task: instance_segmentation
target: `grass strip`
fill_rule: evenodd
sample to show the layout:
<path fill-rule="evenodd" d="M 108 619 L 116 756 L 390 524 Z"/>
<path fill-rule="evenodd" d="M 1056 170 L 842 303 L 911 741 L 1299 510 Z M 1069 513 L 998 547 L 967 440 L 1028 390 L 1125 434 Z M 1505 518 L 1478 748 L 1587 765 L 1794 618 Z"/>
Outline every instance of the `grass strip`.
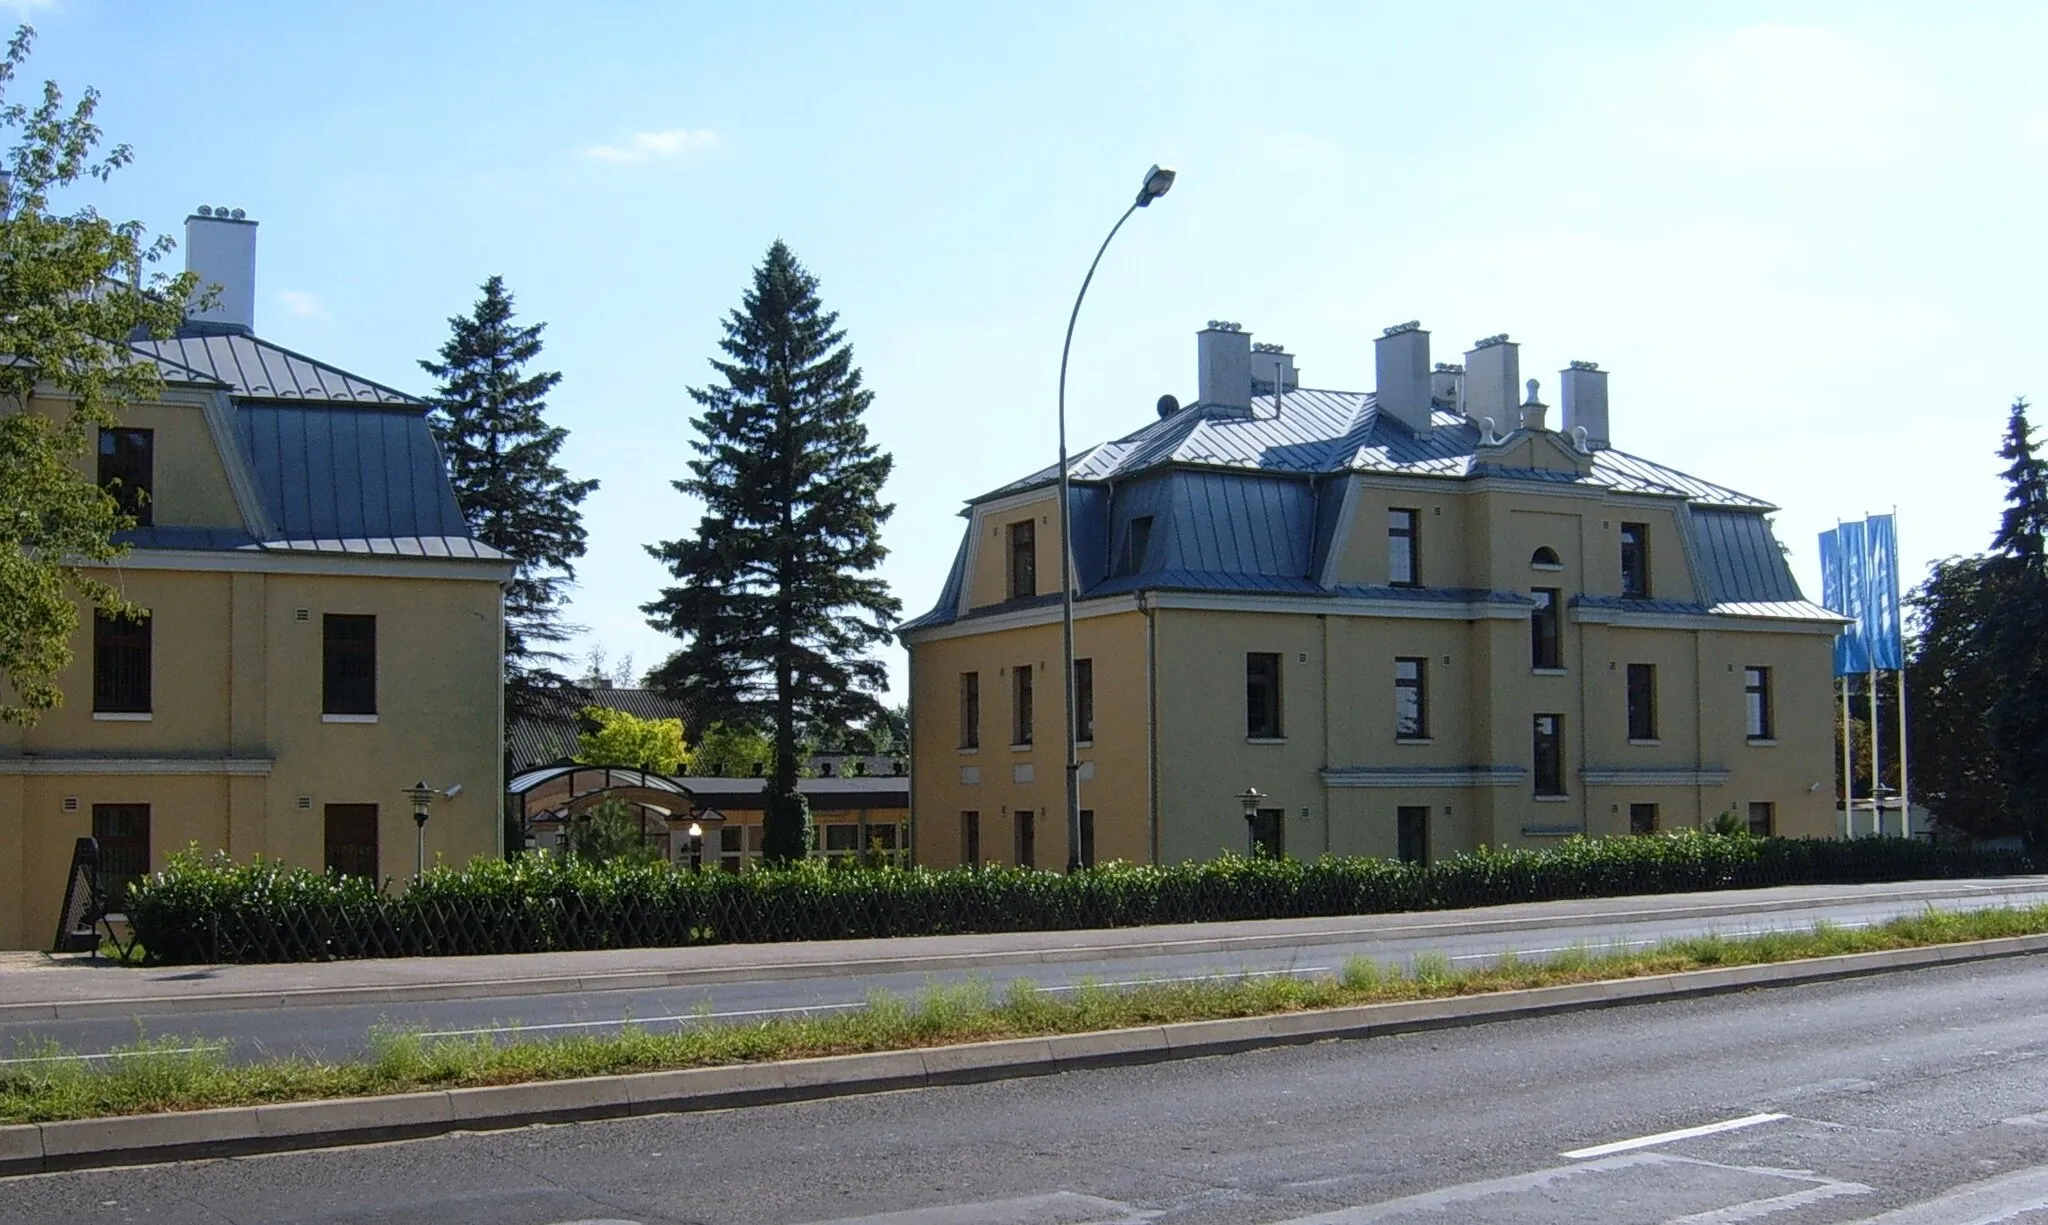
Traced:
<path fill-rule="evenodd" d="M 1823 923 L 1805 931 L 1675 939 L 1641 950 L 1574 948 L 1533 960 L 1509 954 L 1465 970 L 1440 953 L 1422 953 L 1403 963 L 1352 957 L 1334 976 L 1239 976 L 1114 988 L 1090 985 L 1054 992 L 1020 980 L 1001 990 L 986 981 L 932 986 L 913 996 L 876 995 L 860 1010 L 737 1024 L 698 1022 L 659 1031 L 630 1026 L 616 1034 L 539 1038 L 424 1038 L 414 1031 L 379 1029 L 365 1058 L 331 1063 L 298 1057 L 233 1064 L 227 1043 L 190 1037 L 144 1037 L 105 1058 L 79 1059 L 52 1041 L 21 1043 L 0 1064 L 0 1123 L 41 1122 L 493 1085 L 890 1050 L 1465 995 L 2047 933 L 2048 906 L 1955 912 L 1932 910 L 1856 930 Z"/>

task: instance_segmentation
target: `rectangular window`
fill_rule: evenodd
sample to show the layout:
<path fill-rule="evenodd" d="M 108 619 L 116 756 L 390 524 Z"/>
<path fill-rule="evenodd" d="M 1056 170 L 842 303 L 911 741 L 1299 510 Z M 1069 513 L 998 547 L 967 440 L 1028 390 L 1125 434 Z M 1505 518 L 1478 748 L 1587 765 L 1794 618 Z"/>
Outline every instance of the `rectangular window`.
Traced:
<path fill-rule="evenodd" d="M 98 847 L 100 881 L 103 897 L 109 910 L 124 912 L 129 886 L 150 872 L 150 806 L 146 804 L 94 804 L 92 808 L 93 836 Z"/>
<path fill-rule="evenodd" d="M 93 676 L 95 713 L 149 713 L 152 709 L 152 620 L 146 613 L 136 621 L 95 612 L 94 621 Z"/>
<path fill-rule="evenodd" d="M 1016 665 L 1011 669 L 1013 694 L 1013 731 L 1012 744 L 1016 746 L 1027 746 L 1033 744 L 1033 670 L 1030 664 Z"/>
<path fill-rule="evenodd" d="M 1153 522 L 1153 516 L 1139 516 L 1131 519 L 1127 526 L 1124 541 L 1124 547 L 1118 559 L 1118 574 L 1140 573 L 1145 568 Z"/>
<path fill-rule="evenodd" d="M 1775 837 L 1775 804 L 1771 802 L 1749 802 L 1748 807 L 1748 832 L 1755 837 Z"/>
<path fill-rule="evenodd" d="M 1015 860 L 1018 867 L 1035 869 L 1035 814 L 1030 810 L 1018 810 L 1015 815 Z"/>
<path fill-rule="evenodd" d="M 1094 867 L 1096 862 L 1095 845 L 1095 815 L 1093 810 L 1080 810 L 1080 860 L 1083 867 Z"/>
<path fill-rule="evenodd" d="M 1255 857 L 1278 858 L 1284 857 L 1284 809 L 1260 809 L 1250 821 L 1250 853 Z"/>
<path fill-rule="evenodd" d="M 961 816 L 961 859 L 964 866 L 977 867 L 981 866 L 981 835 L 980 816 L 978 811 L 962 811 Z"/>
<path fill-rule="evenodd" d="M 378 808 L 377 804 L 326 804 L 324 810 L 324 867 L 328 873 L 379 880 Z"/>
<path fill-rule="evenodd" d="M 1621 528 L 1620 553 L 1622 597 L 1633 599 L 1646 599 L 1650 597 L 1650 566 L 1648 525 L 1643 523 L 1622 523 Z"/>
<path fill-rule="evenodd" d="M 1659 828 L 1659 806 L 1654 803 L 1630 803 L 1629 808 L 1629 832 L 1633 835 L 1648 835 L 1656 833 Z"/>
<path fill-rule="evenodd" d="M 960 734 L 959 747 L 964 748 L 978 748 L 980 744 L 980 697 L 978 672 L 965 672 L 960 675 Z"/>
<path fill-rule="evenodd" d="M 757 825 L 728 825 L 719 828 L 717 850 L 720 870 L 732 874 L 740 874 L 758 865 L 762 847 L 763 826 Z"/>
<path fill-rule="evenodd" d="M 1747 667 L 1745 673 L 1746 733 L 1750 740 L 1768 740 L 1774 738 L 1771 684 L 1771 669 L 1764 667 Z"/>
<path fill-rule="evenodd" d="M 1093 738 L 1093 680 L 1092 659 L 1076 659 L 1075 664 L 1074 682 L 1076 734 L 1077 741 L 1090 742 Z"/>
<path fill-rule="evenodd" d="M 1397 739 L 1424 739 L 1428 737 L 1426 684 L 1427 659 L 1419 657 L 1400 657 L 1395 660 L 1395 706 Z"/>
<path fill-rule="evenodd" d="M 1403 863 L 1424 864 L 1428 862 L 1428 818 L 1430 810 L 1427 806 L 1398 806 L 1397 811 L 1397 856 Z"/>
<path fill-rule="evenodd" d="M 1246 660 L 1247 737 L 1253 739 L 1279 739 L 1284 735 L 1282 721 L 1280 655 L 1276 653 L 1247 653 Z"/>
<path fill-rule="evenodd" d="M 1627 737 L 1634 742 L 1658 739 L 1656 701 L 1656 667 L 1649 664 L 1628 664 L 1626 675 Z"/>
<path fill-rule="evenodd" d="M 323 614 L 323 713 L 333 715 L 373 715 L 377 714 L 376 619 L 373 615 Z"/>
<path fill-rule="evenodd" d="M 101 428 L 98 441 L 98 485 L 112 496 L 122 513 L 133 517 L 138 527 L 153 525 L 153 431 L 146 429 L 118 428 Z"/>
<path fill-rule="evenodd" d="M 1535 794 L 1543 796 L 1560 796 L 1565 794 L 1564 775 L 1563 715 L 1553 714 L 1535 714 L 1533 724 L 1533 766 Z"/>
<path fill-rule="evenodd" d="M 1389 509 L 1388 527 L 1389 543 L 1389 584 L 1396 586 L 1420 586 L 1418 541 L 1419 521 L 1419 510 L 1406 508 Z"/>
<path fill-rule="evenodd" d="M 827 858 L 851 858 L 861 850 L 860 829 L 859 824 L 845 823 L 822 825 L 822 849 Z"/>
<path fill-rule="evenodd" d="M 1008 595 L 1010 599 L 1028 598 L 1037 595 L 1035 556 L 1035 520 L 1025 520 L 1008 525 Z"/>
<path fill-rule="evenodd" d="M 1561 643 L 1559 627 L 1559 589 L 1535 588 L 1530 592 L 1536 604 L 1531 613 L 1532 668 L 1544 669 L 1561 668 Z"/>

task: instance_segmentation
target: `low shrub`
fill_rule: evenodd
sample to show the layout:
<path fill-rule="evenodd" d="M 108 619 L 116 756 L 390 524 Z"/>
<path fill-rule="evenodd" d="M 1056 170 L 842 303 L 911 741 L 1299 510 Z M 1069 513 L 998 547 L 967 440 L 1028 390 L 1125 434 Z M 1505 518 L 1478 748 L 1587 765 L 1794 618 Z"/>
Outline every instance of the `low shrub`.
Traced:
<path fill-rule="evenodd" d="M 1100 928 L 1188 922 L 1366 914 L 1664 892 L 2002 875 L 2035 870 L 2019 852 L 1977 852 L 1894 839 L 1770 839 L 1689 833 L 1669 836 L 1571 840 L 1536 850 L 1484 850 L 1423 865 L 1368 858 L 1223 858 L 1154 867 L 1114 863 L 1070 875 L 1009 868 L 832 870 L 819 860 L 741 875 L 690 871 L 665 864 L 536 855 L 437 867 L 402 892 L 263 859 L 246 865 L 188 852 L 136 885 L 126 913 L 155 964 L 300 961 Z"/>

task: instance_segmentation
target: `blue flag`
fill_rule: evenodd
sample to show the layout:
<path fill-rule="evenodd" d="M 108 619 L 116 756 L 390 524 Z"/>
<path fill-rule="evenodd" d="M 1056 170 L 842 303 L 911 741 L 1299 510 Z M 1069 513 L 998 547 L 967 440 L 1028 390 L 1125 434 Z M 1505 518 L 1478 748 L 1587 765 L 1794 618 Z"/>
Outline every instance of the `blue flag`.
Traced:
<path fill-rule="evenodd" d="M 1901 614 L 1898 604 L 1898 576 L 1895 520 L 1891 515 L 1870 516 L 1866 521 L 1864 577 L 1869 590 L 1863 602 L 1863 637 L 1872 665 L 1878 670 L 1896 670 L 1903 667 L 1903 652 Z"/>
<path fill-rule="evenodd" d="M 1820 544 L 1824 607 L 1850 619 L 1851 623 L 1840 631 L 1834 642 L 1833 665 L 1836 677 L 1868 672 L 1870 656 L 1862 625 L 1861 608 L 1868 589 L 1862 578 L 1863 523 L 1842 523 L 1837 529 L 1821 533 Z"/>
<path fill-rule="evenodd" d="M 1834 643 L 1834 671 L 1837 676 L 1867 673 L 1872 670 L 1895 670 L 1904 666 L 1901 613 L 1897 596 L 1898 572 L 1895 519 L 1889 514 L 1841 524 L 1820 536 L 1824 607 L 1851 619 Z"/>

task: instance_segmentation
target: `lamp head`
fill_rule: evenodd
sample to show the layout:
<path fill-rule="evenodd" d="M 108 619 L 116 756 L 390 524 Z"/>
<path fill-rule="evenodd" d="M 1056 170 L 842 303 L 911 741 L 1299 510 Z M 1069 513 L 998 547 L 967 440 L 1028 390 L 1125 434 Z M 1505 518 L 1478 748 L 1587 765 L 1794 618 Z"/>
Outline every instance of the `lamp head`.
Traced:
<path fill-rule="evenodd" d="M 1256 817 L 1261 803 L 1266 797 L 1254 787 L 1249 787 L 1239 796 L 1246 818 L 1251 819 Z"/>
<path fill-rule="evenodd" d="M 694 821 L 690 823 L 687 829 L 688 836 L 693 839 L 701 838 L 703 835 L 703 826 L 699 823 Z"/>
<path fill-rule="evenodd" d="M 1146 207 L 1153 201 L 1165 195 L 1173 184 L 1177 173 L 1173 169 L 1154 165 L 1147 174 L 1135 201 L 1137 207 Z"/>

